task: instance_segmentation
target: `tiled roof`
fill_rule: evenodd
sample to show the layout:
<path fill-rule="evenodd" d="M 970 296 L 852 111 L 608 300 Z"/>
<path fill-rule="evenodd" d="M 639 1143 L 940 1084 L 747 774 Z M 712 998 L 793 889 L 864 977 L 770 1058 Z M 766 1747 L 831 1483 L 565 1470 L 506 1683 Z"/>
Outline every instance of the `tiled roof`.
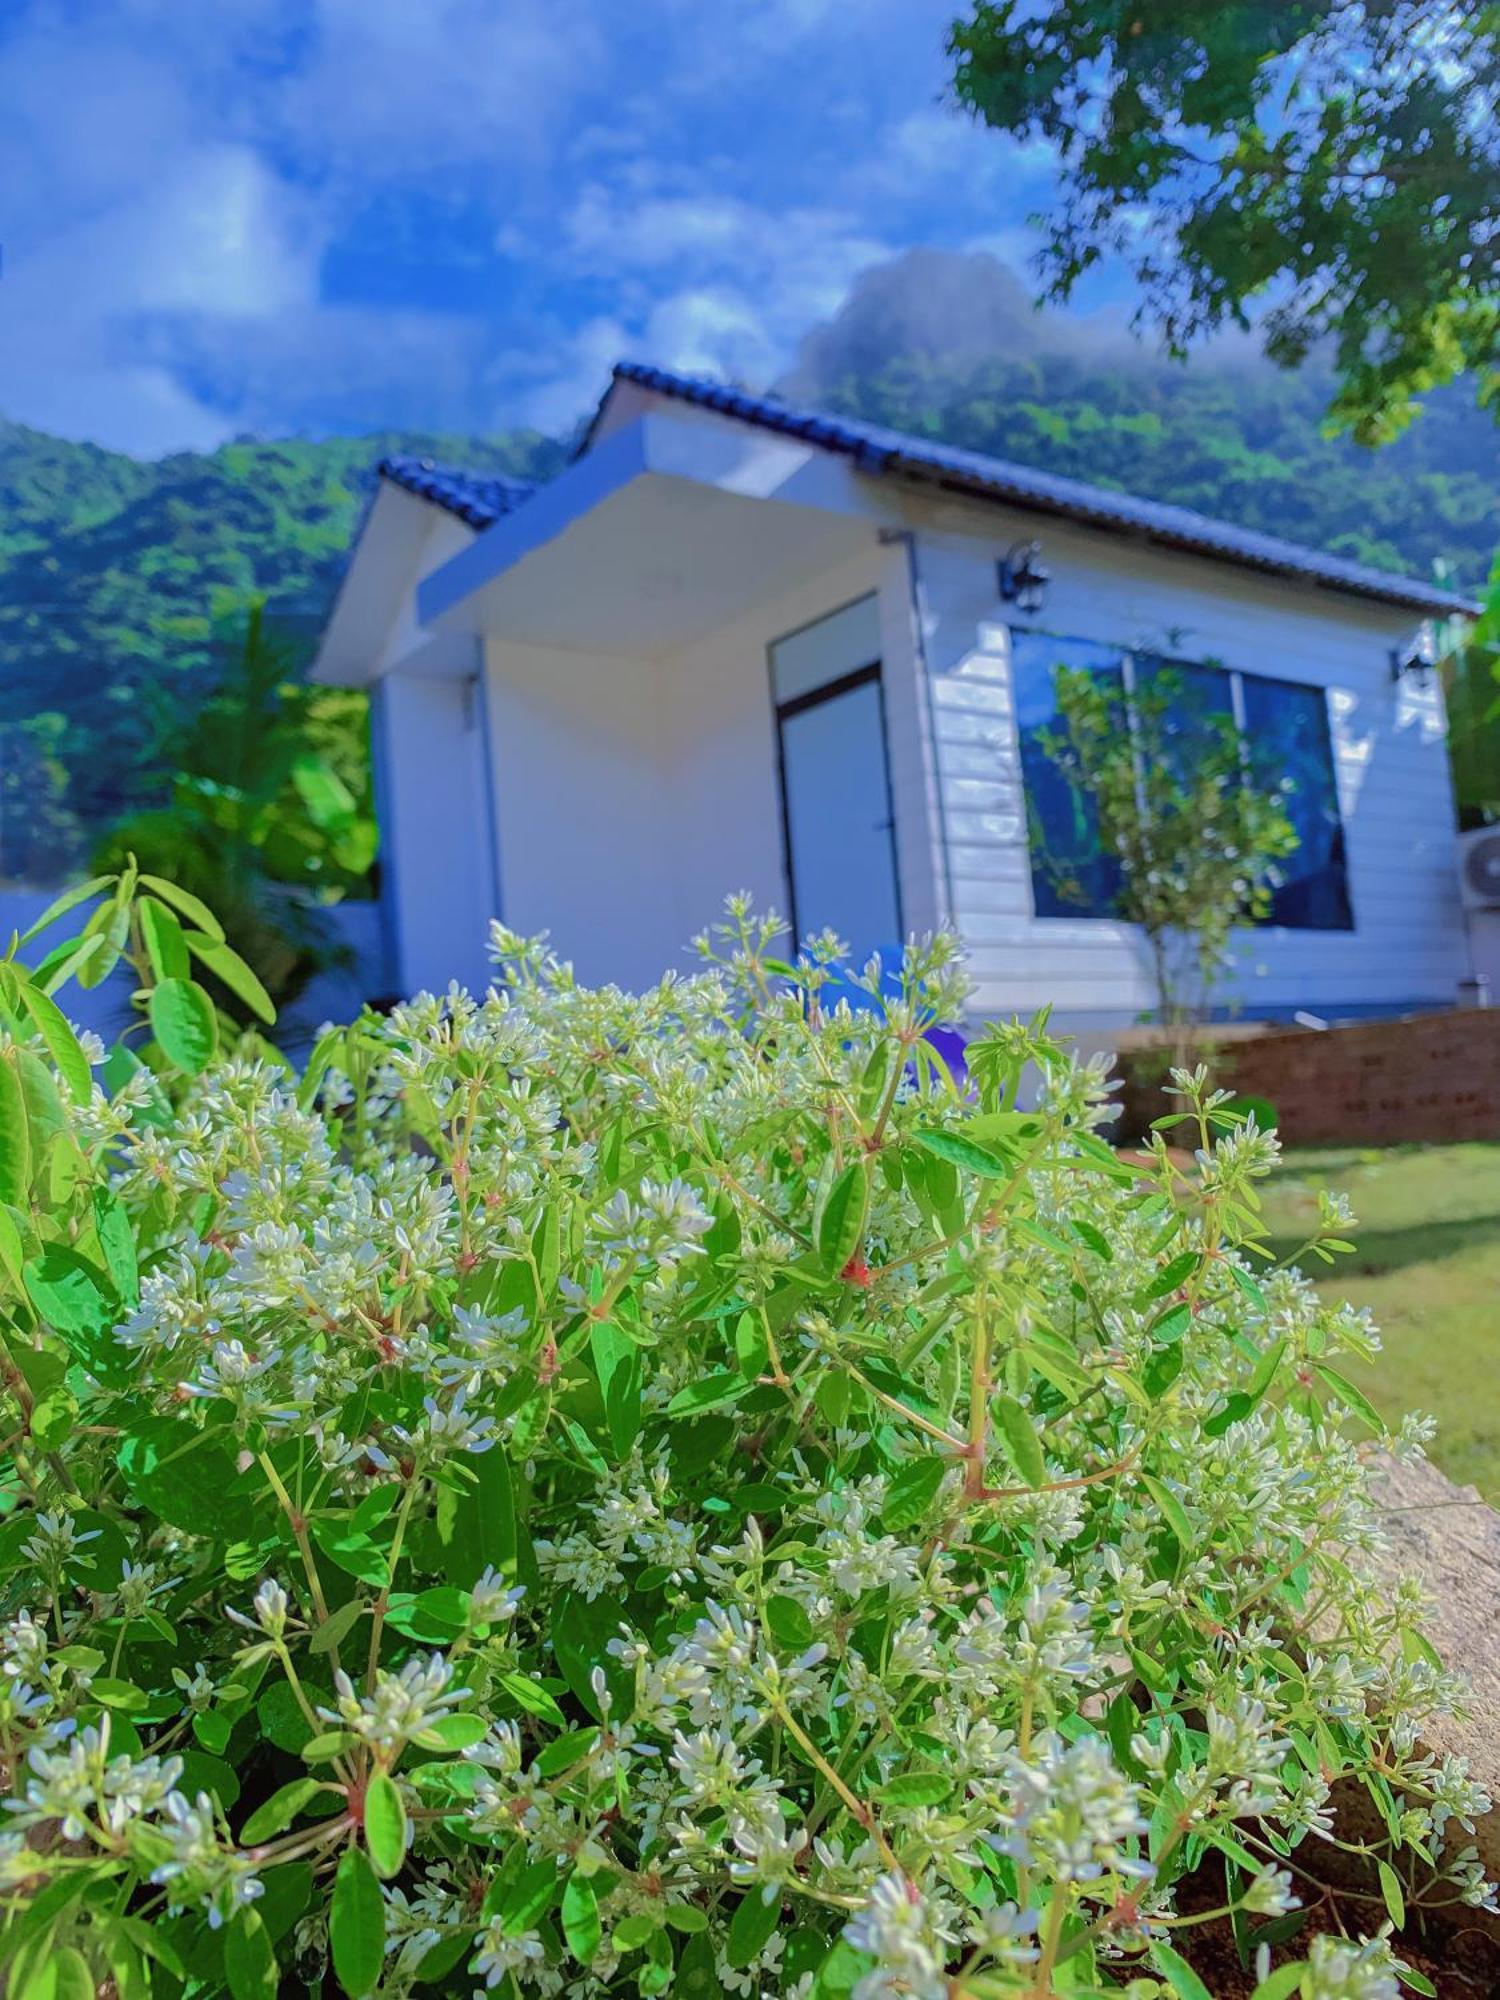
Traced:
<path fill-rule="evenodd" d="M 858 420 L 799 408 L 780 400 L 644 364 L 618 363 L 614 378 L 839 452 L 864 472 L 895 475 L 1133 535 L 1155 543 L 1215 557 L 1264 572 L 1295 577 L 1424 612 L 1447 614 L 1476 608 L 1466 600 L 1418 579 L 1388 572 L 1202 515 L 1192 510 L 1094 486 L 1003 459 L 909 435 Z"/>
<path fill-rule="evenodd" d="M 377 474 L 452 513 L 477 530 L 483 530 L 524 502 L 535 489 L 531 484 L 500 476 L 478 474 L 437 464 L 429 459 L 400 454 L 380 461 Z"/>

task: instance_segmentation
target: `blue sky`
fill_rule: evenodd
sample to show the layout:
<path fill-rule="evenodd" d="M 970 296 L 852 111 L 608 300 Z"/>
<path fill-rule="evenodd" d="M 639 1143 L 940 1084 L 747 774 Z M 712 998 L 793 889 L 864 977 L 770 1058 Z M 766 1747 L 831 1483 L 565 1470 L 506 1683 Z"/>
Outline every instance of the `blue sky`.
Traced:
<path fill-rule="evenodd" d="M 992 249 L 1019 265 L 1031 248 L 1024 217 L 1047 196 L 1050 159 L 975 128 L 944 104 L 943 38 L 957 0 L 0 0 L 0 238 L 0 414 L 139 453 L 211 445 L 232 434 L 428 426 L 477 431 L 524 421 L 564 428 L 586 407 L 618 354 L 766 382 L 790 361 L 800 332 L 837 309 L 857 272 L 916 243 Z"/>

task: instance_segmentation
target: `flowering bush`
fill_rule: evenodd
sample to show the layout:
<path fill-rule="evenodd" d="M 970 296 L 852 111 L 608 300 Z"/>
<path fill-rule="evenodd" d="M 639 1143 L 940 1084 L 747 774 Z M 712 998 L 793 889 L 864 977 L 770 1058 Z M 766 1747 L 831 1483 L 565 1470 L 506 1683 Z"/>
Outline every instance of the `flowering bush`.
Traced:
<path fill-rule="evenodd" d="M 852 1996 L 854 2000 L 1110 1994 L 1199 1996 L 1191 1926 L 1228 1910 L 1263 1999 L 1384 2000 L 1405 1976 L 1384 1937 L 1408 1910 L 1486 1897 L 1467 1834 L 1486 1800 L 1417 1736 L 1456 1692 L 1419 1629 L 1417 1597 L 1360 1581 L 1377 1526 L 1361 1452 L 1380 1421 L 1337 1363 L 1376 1344 L 1366 1319 L 1257 1258 L 1257 1193 L 1276 1143 L 1182 1077 L 1193 1163 L 1124 1164 L 1097 1134 L 1109 1111 L 1100 1068 L 1072 1063 L 1041 1023 L 988 1028 L 957 1085 L 925 1037 L 963 998 L 951 942 L 914 946 L 893 999 L 816 947 L 793 970 L 769 957 L 775 931 L 736 902 L 700 973 L 637 997 L 582 988 L 538 946 L 496 934 L 503 981 L 483 1002 L 453 991 L 325 1035 L 300 1080 L 269 1053 L 155 1045 L 92 1082 L 77 1042 L 14 959 L 0 977 L 0 1294 L 5 1352 L 0 1721 L 7 1829 L 0 1847 L 7 1991 L 18 1996 L 376 1992 Z M 1318 1894 L 1341 1780 L 1374 1801 L 1362 1943 L 1298 1939 L 1299 1904 Z M 1335 1246 L 1347 1220 L 1331 1202 L 1310 1251 Z"/>

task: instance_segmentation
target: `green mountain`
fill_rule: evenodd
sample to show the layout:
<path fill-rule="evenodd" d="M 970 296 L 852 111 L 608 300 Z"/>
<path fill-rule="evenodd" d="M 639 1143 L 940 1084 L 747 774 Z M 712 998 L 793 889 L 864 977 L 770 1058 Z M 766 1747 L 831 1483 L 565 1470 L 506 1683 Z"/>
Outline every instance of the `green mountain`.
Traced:
<path fill-rule="evenodd" d="M 228 602 L 264 595 L 273 626 L 292 640 L 297 658 L 310 658 L 381 456 L 406 451 L 522 477 L 548 478 L 563 462 L 563 447 L 533 432 L 478 440 L 438 434 L 387 433 L 316 441 L 232 442 L 209 454 L 182 453 L 150 463 L 0 421 L 0 877 L 52 878 L 84 855 L 95 830 L 162 795 L 157 743 L 216 678 L 213 620 Z"/>
<path fill-rule="evenodd" d="M 98 829 L 163 792 L 158 743 L 214 680 L 213 615 L 226 601 L 264 594 L 272 621 L 307 659 L 325 615 L 379 457 L 407 450 L 477 469 L 545 479 L 562 465 L 564 444 L 528 431 L 487 438 L 400 434 L 233 444 L 147 463 L 0 421 L 0 877 L 55 875 L 83 856 Z M 1405 439 L 1375 454 L 1320 434 L 1326 386 L 1315 370 L 1283 376 L 1242 343 L 1222 343 L 1186 367 L 1153 359 L 1116 326 L 1034 311 L 1018 278 L 989 256 L 917 250 L 864 274 L 838 316 L 809 334 L 782 390 L 800 399 L 1188 506 L 1389 567 L 1426 575 L 1443 562 L 1460 584 L 1478 586 L 1500 539 L 1500 430 L 1457 391 L 1436 398 Z"/>
<path fill-rule="evenodd" d="M 1200 511 L 1382 567 L 1429 577 L 1444 564 L 1458 587 L 1478 589 L 1500 542 L 1500 425 L 1479 410 L 1464 385 L 1434 396 L 1403 439 L 1375 451 L 1321 433 L 1330 380 L 1315 364 L 1290 375 L 1265 362 L 1247 338 L 1222 339 L 1185 364 L 1166 360 L 1135 342 L 1121 326 L 1037 311 L 1017 276 L 989 255 L 916 250 L 864 273 L 836 318 L 810 333 L 781 388 L 797 400 Z"/>

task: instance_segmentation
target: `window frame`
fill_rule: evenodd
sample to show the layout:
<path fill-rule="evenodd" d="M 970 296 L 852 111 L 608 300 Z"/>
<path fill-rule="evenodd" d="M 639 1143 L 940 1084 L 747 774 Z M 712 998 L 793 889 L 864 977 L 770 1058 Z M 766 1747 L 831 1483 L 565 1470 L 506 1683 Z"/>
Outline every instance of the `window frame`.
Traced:
<path fill-rule="evenodd" d="M 1249 930 L 1282 930 L 1291 935 L 1337 936 L 1354 934 L 1358 927 L 1349 860 L 1348 828 L 1340 788 L 1334 723 L 1326 684 L 1275 674 L 1258 673 L 1218 660 L 1166 653 L 1143 643 L 1121 644 L 1076 633 L 1062 634 L 1040 625 L 1010 624 L 1010 687 L 1018 780 L 1029 809 L 1029 788 L 1025 774 L 1019 699 L 1016 691 L 1014 638 L 1053 639 L 1061 646 L 1107 647 L 1118 651 L 1122 694 L 1129 716 L 1137 689 L 1138 661 L 1149 658 L 1161 667 L 1221 673 L 1228 679 L 1229 710 L 1247 767 L 1245 682 L 1252 681 L 1310 692 L 1318 697 L 1323 713 L 1334 811 L 1341 843 L 1341 868 L 1348 923 L 1317 925 L 1280 923 L 1272 914 Z M 1029 810 L 1022 814 L 1032 921 L 1044 923 L 1071 922 L 1129 924 L 1118 912 L 1081 909 L 1064 913 L 1043 911 L 1037 908 L 1035 864 L 1031 848 Z"/>

